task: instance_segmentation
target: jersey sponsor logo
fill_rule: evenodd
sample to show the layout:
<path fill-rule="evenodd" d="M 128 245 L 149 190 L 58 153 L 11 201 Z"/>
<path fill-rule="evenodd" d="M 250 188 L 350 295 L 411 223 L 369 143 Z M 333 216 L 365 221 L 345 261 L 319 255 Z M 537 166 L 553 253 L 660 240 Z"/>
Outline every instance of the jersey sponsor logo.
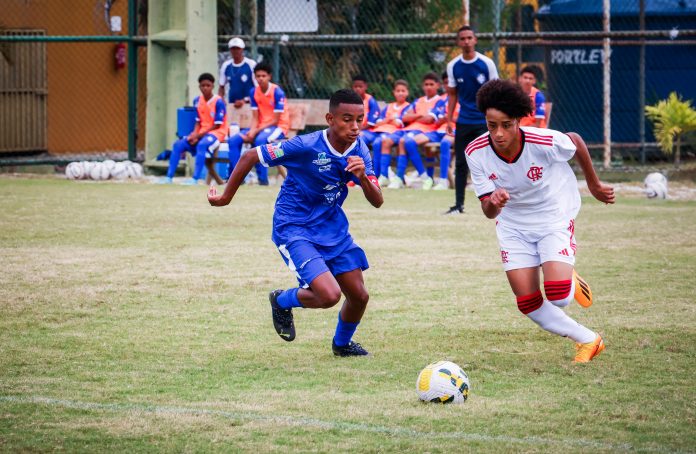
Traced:
<path fill-rule="evenodd" d="M 543 174 L 542 173 L 543 167 L 533 166 L 531 166 L 527 173 L 527 177 L 534 182 L 537 181 L 542 178 Z"/>
<path fill-rule="evenodd" d="M 284 154 L 279 144 L 267 144 L 266 147 L 268 153 L 271 159 L 274 160 L 279 158 L 283 156 Z"/>
<path fill-rule="evenodd" d="M 464 81 L 464 79 L 462 78 L 458 78 L 455 80 L 459 83 L 463 83 Z"/>
<path fill-rule="evenodd" d="M 338 186 L 331 184 L 326 184 L 323 189 L 327 191 L 329 191 L 334 189 Z"/>
<path fill-rule="evenodd" d="M 488 177 L 489 179 L 489 180 L 493 181 L 498 179 L 497 175 L 494 173 L 490 173 L 492 174 Z"/>
<path fill-rule="evenodd" d="M 320 166 L 318 169 L 319 172 L 326 172 L 331 171 L 332 166 L 329 164 L 330 165 Z"/>
<path fill-rule="evenodd" d="M 508 263 L 509 261 L 508 255 L 509 255 L 508 251 L 502 250 L 500 251 L 502 263 Z"/>
<path fill-rule="evenodd" d="M 479 74 L 476 79 L 478 83 L 482 85 L 483 84 L 486 82 L 486 77 L 483 73 L 479 73 Z"/>
<path fill-rule="evenodd" d="M 331 160 L 331 159 L 326 157 L 326 153 L 324 152 L 318 152 L 317 157 L 316 159 L 312 161 L 315 165 L 320 166 L 324 166 L 332 161 Z"/>

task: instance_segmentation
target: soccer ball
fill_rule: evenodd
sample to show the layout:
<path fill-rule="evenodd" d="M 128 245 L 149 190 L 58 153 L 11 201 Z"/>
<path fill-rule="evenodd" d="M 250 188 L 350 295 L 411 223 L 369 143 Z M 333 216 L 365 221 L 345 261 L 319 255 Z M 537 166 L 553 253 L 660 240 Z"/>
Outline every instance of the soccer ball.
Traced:
<path fill-rule="evenodd" d="M 122 162 L 116 162 L 114 166 L 111 170 L 111 177 L 116 180 L 124 180 L 128 178 L 128 171 L 126 165 Z"/>
<path fill-rule="evenodd" d="M 442 361 L 430 364 L 423 369 L 418 376 L 416 386 L 416 390 L 419 397 L 422 401 L 438 403 L 462 403 L 467 400 L 469 391 L 469 380 L 467 374 L 455 363 L 448 361 Z"/>
<path fill-rule="evenodd" d="M 662 173 L 654 172 L 647 175 L 644 181 L 644 192 L 648 198 L 654 198 L 665 199 L 667 196 L 668 188 L 667 183 L 667 179 Z"/>
<path fill-rule="evenodd" d="M 108 168 L 102 163 L 96 162 L 92 167 L 90 174 L 90 178 L 94 180 L 104 180 L 109 178 L 110 172 Z"/>
<path fill-rule="evenodd" d="M 67 178 L 73 180 L 78 180 L 84 177 L 84 168 L 81 162 L 72 162 L 67 165 L 65 172 Z"/>

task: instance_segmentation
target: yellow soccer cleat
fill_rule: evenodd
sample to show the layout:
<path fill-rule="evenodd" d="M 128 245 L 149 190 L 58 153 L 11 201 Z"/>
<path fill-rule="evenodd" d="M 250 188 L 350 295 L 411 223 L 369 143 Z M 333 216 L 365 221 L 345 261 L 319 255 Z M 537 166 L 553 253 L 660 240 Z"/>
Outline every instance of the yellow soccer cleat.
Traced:
<path fill-rule="evenodd" d="M 573 270 L 573 278 L 575 286 L 574 298 L 578 304 L 585 308 L 591 307 L 593 301 L 591 288 L 587 282 L 579 276 L 575 270 Z"/>
<path fill-rule="evenodd" d="M 602 336 L 597 335 L 596 339 L 592 342 L 587 343 L 583 344 L 579 343 L 576 343 L 576 355 L 574 361 L 576 363 L 586 363 L 593 359 L 593 358 L 597 356 L 605 349 L 605 345 L 601 337 Z"/>

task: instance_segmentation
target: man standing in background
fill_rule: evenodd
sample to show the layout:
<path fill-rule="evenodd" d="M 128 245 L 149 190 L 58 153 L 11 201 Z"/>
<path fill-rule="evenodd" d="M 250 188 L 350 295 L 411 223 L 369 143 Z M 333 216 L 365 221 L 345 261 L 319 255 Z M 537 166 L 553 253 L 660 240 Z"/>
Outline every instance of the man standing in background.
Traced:
<path fill-rule="evenodd" d="M 249 102 L 249 93 L 257 84 L 254 75 L 255 61 L 244 56 L 245 42 L 241 39 L 236 37 L 229 40 L 228 45 L 232 58 L 225 61 L 222 65 L 220 71 L 218 95 L 224 99 L 226 91 L 226 85 L 229 84 L 228 99 L 228 103 L 233 104 L 236 109 L 241 108 L 245 102 Z"/>
<path fill-rule="evenodd" d="M 457 44 L 462 50 L 462 54 L 450 61 L 447 66 L 448 82 L 447 91 L 449 98 L 447 108 L 447 133 L 452 134 L 452 126 L 455 108 L 457 101 L 460 107 L 459 114 L 456 120 L 455 145 L 456 162 L 455 167 L 455 204 L 444 214 L 462 214 L 464 210 L 464 193 L 469 171 L 464 152 L 467 146 L 476 138 L 487 131 L 485 116 L 477 109 L 476 100 L 476 95 L 481 86 L 490 80 L 498 79 L 498 73 L 493 60 L 475 51 L 477 41 L 474 30 L 469 26 L 462 26 L 457 32 Z"/>

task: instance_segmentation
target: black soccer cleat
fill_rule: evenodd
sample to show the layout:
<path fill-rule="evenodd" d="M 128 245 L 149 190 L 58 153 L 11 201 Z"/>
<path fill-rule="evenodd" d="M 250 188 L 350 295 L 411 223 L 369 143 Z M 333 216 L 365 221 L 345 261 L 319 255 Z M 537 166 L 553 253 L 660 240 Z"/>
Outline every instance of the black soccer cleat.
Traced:
<path fill-rule="evenodd" d="M 333 340 L 332 343 L 332 349 L 335 356 L 343 357 L 358 356 L 366 356 L 370 353 L 367 351 L 358 343 L 351 341 L 347 345 L 343 346 L 337 346 Z"/>
<path fill-rule="evenodd" d="M 463 207 L 457 206 L 456 205 L 451 207 L 444 213 L 442 214 L 446 215 L 451 215 L 464 214 L 464 210 Z"/>
<path fill-rule="evenodd" d="M 269 300 L 271 305 L 274 328 L 279 336 L 284 340 L 288 342 L 293 341 L 295 338 L 294 318 L 292 313 L 292 309 L 284 309 L 278 305 L 277 300 L 278 296 L 284 291 L 281 289 L 277 289 L 269 293 Z"/>

